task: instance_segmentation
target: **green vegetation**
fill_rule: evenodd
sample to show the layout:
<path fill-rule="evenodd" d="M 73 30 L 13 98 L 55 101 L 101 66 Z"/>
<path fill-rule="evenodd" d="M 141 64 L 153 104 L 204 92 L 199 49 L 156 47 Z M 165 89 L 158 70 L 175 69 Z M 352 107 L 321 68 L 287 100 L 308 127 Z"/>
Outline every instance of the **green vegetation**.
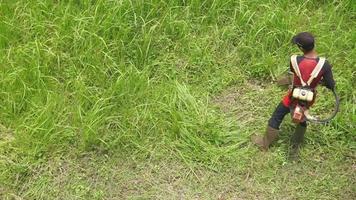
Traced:
<path fill-rule="evenodd" d="M 274 0 L 189 0 L 185 1 L 141 0 L 73 0 L 53 1 L 0 0 L 0 199 L 352 199 L 356 198 L 355 108 L 356 3 L 351 0 L 278 1 Z M 288 160 L 289 139 L 294 126 L 288 118 L 283 125 L 280 140 L 266 153 L 261 152 L 249 142 L 251 133 L 264 131 L 269 116 L 286 91 L 274 85 L 273 80 L 287 69 L 289 56 L 299 51 L 289 43 L 293 34 L 305 30 L 313 32 L 317 37 L 317 50 L 332 63 L 338 91 L 341 98 L 341 110 L 336 119 L 326 126 L 310 125 L 299 161 Z"/>

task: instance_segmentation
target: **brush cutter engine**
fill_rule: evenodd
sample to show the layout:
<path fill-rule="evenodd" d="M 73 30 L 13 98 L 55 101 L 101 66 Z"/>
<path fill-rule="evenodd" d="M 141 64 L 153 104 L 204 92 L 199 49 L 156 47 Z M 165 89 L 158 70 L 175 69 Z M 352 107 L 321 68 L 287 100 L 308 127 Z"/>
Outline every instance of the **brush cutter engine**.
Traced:
<path fill-rule="evenodd" d="M 297 104 L 294 109 L 293 111 L 292 109 L 292 121 L 295 123 L 300 123 L 305 121 L 306 119 L 304 113 L 305 110 L 304 107 L 298 104 Z"/>
<path fill-rule="evenodd" d="M 294 88 L 292 95 L 293 98 L 304 101 L 311 102 L 313 101 L 314 97 L 314 93 L 311 88 L 307 87 L 300 87 L 298 88 Z"/>

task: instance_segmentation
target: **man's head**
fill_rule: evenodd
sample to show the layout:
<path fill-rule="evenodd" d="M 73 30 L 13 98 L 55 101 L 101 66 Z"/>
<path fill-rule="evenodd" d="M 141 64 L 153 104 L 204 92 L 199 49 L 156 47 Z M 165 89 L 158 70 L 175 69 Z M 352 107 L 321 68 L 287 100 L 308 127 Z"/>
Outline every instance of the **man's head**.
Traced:
<path fill-rule="evenodd" d="M 311 33 L 307 32 L 302 32 L 300 33 L 299 33 L 292 38 L 292 43 L 295 44 L 305 53 L 309 52 L 314 49 L 314 37 Z"/>

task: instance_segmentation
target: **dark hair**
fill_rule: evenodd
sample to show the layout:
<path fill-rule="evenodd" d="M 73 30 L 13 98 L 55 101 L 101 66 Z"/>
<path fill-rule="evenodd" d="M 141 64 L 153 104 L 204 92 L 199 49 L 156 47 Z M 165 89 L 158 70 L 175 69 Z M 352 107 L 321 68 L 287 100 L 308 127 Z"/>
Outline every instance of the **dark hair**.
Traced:
<path fill-rule="evenodd" d="M 297 45 L 304 53 L 306 53 L 314 49 L 314 44 L 315 40 L 313 35 L 311 33 L 307 32 L 302 32 L 300 33 L 299 33 L 292 38 L 292 43 Z"/>

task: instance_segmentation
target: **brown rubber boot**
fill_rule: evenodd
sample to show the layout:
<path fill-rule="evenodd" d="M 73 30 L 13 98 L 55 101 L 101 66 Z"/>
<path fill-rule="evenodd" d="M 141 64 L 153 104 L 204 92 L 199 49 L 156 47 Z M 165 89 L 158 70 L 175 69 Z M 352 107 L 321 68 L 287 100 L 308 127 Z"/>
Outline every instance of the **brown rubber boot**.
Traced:
<path fill-rule="evenodd" d="M 264 136 L 260 136 L 253 134 L 251 137 L 252 142 L 258 146 L 260 148 L 265 151 L 266 151 L 271 143 L 277 139 L 279 130 L 273 128 L 269 126 L 268 126 L 266 130 L 266 132 Z"/>

